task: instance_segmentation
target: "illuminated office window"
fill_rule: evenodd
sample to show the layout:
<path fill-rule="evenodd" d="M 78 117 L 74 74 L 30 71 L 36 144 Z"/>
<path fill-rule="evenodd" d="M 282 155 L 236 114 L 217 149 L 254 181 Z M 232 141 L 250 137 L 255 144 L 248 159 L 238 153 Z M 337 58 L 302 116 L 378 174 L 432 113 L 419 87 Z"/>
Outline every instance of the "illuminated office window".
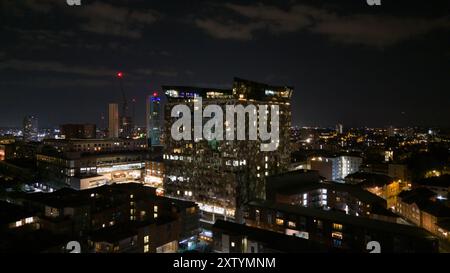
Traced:
<path fill-rule="evenodd" d="M 284 220 L 279 218 L 276 218 L 276 224 L 279 225 L 283 225 L 284 224 Z"/>

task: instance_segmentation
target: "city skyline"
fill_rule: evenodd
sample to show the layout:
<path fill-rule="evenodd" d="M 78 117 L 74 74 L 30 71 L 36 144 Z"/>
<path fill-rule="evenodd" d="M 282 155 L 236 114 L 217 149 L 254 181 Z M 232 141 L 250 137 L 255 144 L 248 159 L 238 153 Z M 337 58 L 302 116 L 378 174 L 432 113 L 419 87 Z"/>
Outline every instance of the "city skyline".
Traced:
<path fill-rule="evenodd" d="M 443 102 L 450 100 L 448 90 L 450 81 L 447 75 L 450 55 L 445 43 L 450 27 L 444 1 L 437 1 L 431 6 L 418 1 L 384 1 L 381 6 L 368 6 L 365 1 L 327 1 L 321 4 L 316 1 L 281 1 L 276 5 L 267 1 L 252 3 L 236 1 L 198 1 L 149 4 L 141 1 L 124 4 L 119 1 L 83 1 L 80 7 L 70 7 L 64 1 L 50 0 L 45 2 L 33 1 L 22 2 L 6 1 L 1 2 L 1 14 L 5 23 L 0 27 L 5 38 L 0 49 L 0 88 L 4 90 L 0 104 L 0 126 L 20 126 L 23 117 L 20 113 L 38 116 L 41 127 L 52 127 L 67 123 L 96 123 L 100 128 L 105 126 L 109 102 L 121 103 L 121 92 L 119 83 L 115 77 L 118 71 L 124 72 L 124 86 L 130 105 L 132 98 L 136 99 L 136 124 L 145 125 L 146 97 L 156 91 L 161 92 L 161 86 L 185 84 L 202 87 L 231 88 L 229 81 L 235 76 L 276 85 L 285 84 L 294 87 L 297 91 L 293 96 L 293 125 L 331 127 L 340 122 L 346 127 L 422 126 L 427 127 L 447 127 L 450 108 Z M 16 20 L 17 16 L 30 19 L 24 21 Z"/>

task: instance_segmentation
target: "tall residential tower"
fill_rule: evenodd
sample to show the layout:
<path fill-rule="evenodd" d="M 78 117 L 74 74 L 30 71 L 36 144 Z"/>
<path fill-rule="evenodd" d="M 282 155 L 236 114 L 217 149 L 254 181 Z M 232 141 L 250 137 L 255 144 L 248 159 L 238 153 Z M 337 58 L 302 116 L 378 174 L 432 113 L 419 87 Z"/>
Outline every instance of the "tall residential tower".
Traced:
<path fill-rule="evenodd" d="M 291 112 L 290 101 L 293 89 L 286 86 L 271 86 L 246 80 L 235 78 L 232 90 L 178 86 L 163 86 L 164 90 L 168 100 L 165 111 L 165 122 L 164 137 L 165 147 L 164 160 L 166 168 L 166 174 L 164 182 L 164 189 L 167 195 L 178 198 L 196 201 L 203 212 L 203 219 L 212 222 L 218 218 L 234 219 L 239 222 L 242 218 L 241 207 L 254 198 L 265 198 L 265 177 L 288 169 L 290 160 L 289 137 L 289 129 L 291 125 Z M 205 140 L 190 141 L 184 140 L 176 141 L 171 136 L 171 126 L 178 119 L 171 117 L 171 109 L 175 106 L 181 104 L 187 105 L 193 113 L 194 103 L 201 96 L 203 109 L 209 105 L 219 105 L 225 114 L 226 105 L 241 105 L 245 107 L 249 105 L 279 105 L 279 138 L 276 150 L 267 152 L 260 151 L 261 144 L 266 142 L 259 139 L 255 140 Z M 224 122 L 224 132 L 237 129 L 230 127 L 228 123 Z M 253 114 L 260 118 L 259 112 L 255 110 Z M 203 118 L 203 126 L 210 118 Z"/>
<path fill-rule="evenodd" d="M 26 116 L 23 121 L 23 137 L 24 141 L 37 141 L 38 139 L 38 121 L 37 117 L 33 116 Z"/>
<path fill-rule="evenodd" d="M 147 97 L 146 104 L 146 120 L 147 136 L 149 148 L 151 146 L 159 146 L 161 145 L 160 141 L 161 129 L 160 121 L 162 108 L 161 107 L 161 99 L 156 91 L 153 94 Z"/>

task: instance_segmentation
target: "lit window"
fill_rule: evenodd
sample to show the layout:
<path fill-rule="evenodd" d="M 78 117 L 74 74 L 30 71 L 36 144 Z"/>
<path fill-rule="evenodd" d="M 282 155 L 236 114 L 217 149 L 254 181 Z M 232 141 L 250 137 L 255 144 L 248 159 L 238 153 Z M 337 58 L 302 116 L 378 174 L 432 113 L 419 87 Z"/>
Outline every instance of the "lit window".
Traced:
<path fill-rule="evenodd" d="M 154 218 L 158 218 L 158 214 L 156 213 L 154 213 Z"/>
<path fill-rule="evenodd" d="M 134 195 L 132 193 L 130 196 L 130 199 L 133 199 L 134 197 Z"/>
<path fill-rule="evenodd" d="M 148 253 L 149 251 L 149 245 L 144 245 L 144 253 Z"/>
<path fill-rule="evenodd" d="M 34 221 L 33 217 L 30 217 L 25 219 L 25 223 L 28 224 L 35 222 Z"/>
<path fill-rule="evenodd" d="M 231 242 L 231 247 L 235 247 L 235 242 Z"/>
<path fill-rule="evenodd" d="M 18 227 L 22 226 L 22 221 L 17 221 L 16 223 L 16 227 Z"/>
<path fill-rule="evenodd" d="M 343 238 L 343 234 L 340 232 L 332 232 L 332 238 L 338 239 L 342 240 Z"/>
<path fill-rule="evenodd" d="M 149 236 L 147 235 L 148 236 L 144 236 L 144 244 L 148 244 L 149 242 Z"/>
<path fill-rule="evenodd" d="M 154 206 L 154 212 L 158 212 L 158 206 Z"/>
<path fill-rule="evenodd" d="M 291 221 L 289 221 L 288 224 L 289 227 L 294 228 L 296 227 L 296 223 Z"/>
<path fill-rule="evenodd" d="M 283 225 L 284 224 L 284 220 L 279 218 L 276 218 L 276 224 L 279 225 Z"/>
<path fill-rule="evenodd" d="M 333 229 L 336 230 L 340 230 L 338 231 L 342 230 L 343 226 L 341 224 L 333 223 Z"/>

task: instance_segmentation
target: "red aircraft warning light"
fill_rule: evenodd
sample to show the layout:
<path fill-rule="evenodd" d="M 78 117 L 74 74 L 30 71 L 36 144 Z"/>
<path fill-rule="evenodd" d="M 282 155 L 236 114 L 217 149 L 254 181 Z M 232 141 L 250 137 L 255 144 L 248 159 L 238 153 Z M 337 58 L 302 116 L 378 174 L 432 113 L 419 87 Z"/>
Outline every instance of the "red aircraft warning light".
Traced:
<path fill-rule="evenodd" d="M 153 97 L 157 97 L 158 95 L 157 91 L 156 93 L 155 91 L 153 94 Z"/>
<path fill-rule="evenodd" d="M 118 72 L 117 75 L 118 78 L 122 78 L 123 76 L 123 72 Z"/>

